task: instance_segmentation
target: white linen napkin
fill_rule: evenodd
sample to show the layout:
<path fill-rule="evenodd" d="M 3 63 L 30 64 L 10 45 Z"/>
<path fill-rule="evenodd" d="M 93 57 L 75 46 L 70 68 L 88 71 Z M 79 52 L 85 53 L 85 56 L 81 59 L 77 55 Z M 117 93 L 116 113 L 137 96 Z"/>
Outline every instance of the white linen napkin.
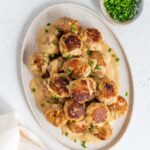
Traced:
<path fill-rule="evenodd" d="M 0 115 L 0 150 L 47 150 L 47 148 L 41 143 L 39 139 L 28 130 L 22 126 L 18 125 L 18 119 L 17 115 L 13 112 L 12 113 L 4 114 Z"/>

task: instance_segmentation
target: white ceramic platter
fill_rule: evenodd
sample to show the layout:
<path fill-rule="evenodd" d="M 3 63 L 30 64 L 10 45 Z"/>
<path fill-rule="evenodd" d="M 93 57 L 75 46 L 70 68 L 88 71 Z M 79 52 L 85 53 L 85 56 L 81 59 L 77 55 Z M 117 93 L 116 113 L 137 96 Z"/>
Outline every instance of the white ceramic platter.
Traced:
<path fill-rule="evenodd" d="M 59 4 L 51 6 L 39 14 L 32 23 L 27 32 L 23 43 L 21 59 L 21 74 L 22 78 L 23 86 L 28 103 L 36 119 L 42 128 L 50 139 L 54 139 L 60 146 L 61 144 L 62 150 L 65 148 L 74 150 L 78 150 L 82 149 L 81 144 L 78 142 L 76 143 L 70 140 L 66 137 L 62 135 L 60 129 L 53 126 L 47 122 L 44 116 L 37 107 L 33 96 L 29 88 L 29 83 L 32 78 L 32 74 L 30 72 L 27 67 L 27 60 L 29 56 L 36 48 L 36 43 L 35 38 L 38 30 L 49 22 L 53 22 L 57 19 L 64 16 L 74 18 L 80 22 L 82 26 L 94 27 L 100 30 L 104 39 L 116 52 L 120 59 L 120 65 L 121 87 L 120 94 L 124 96 L 126 91 L 128 91 L 130 96 L 126 97 L 129 105 L 129 109 L 128 114 L 124 117 L 120 119 L 113 124 L 113 135 L 110 139 L 106 141 L 102 141 L 97 144 L 88 144 L 86 149 L 93 150 L 100 149 L 98 150 L 108 149 L 114 145 L 121 138 L 125 131 L 129 123 L 132 111 L 133 103 L 133 88 L 132 79 L 128 62 L 126 56 L 122 47 L 115 35 L 112 32 L 100 19 L 95 13 L 88 9 L 82 6 L 74 4 L 68 3 L 62 3 L 64 4 Z"/>

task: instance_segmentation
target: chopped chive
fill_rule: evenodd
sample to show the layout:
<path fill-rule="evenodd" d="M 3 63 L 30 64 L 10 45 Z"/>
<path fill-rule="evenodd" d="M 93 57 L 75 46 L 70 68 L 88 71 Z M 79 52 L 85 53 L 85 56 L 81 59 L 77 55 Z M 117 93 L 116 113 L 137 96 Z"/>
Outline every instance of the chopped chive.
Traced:
<path fill-rule="evenodd" d="M 56 96 L 52 96 L 52 97 L 54 100 L 58 100 L 60 98 Z"/>
<path fill-rule="evenodd" d="M 139 7 L 142 0 L 104 0 L 104 5 L 107 11 L 111 18 L 114 18 L 112 19 L 117 20 L 121 22 L 125 22 L 134 18 L 139 11 Z"/>
<path fill-rule="evenodd" d="M 117 56 L 116 61 L 118 62 L 120 60 Z"/>
<path fill-rule="evenodd" d="M 111 52 L 113 50 L 110 48 L 109 47 L 108 52 Z"/>
<path fill-rule="evenodd" d="M 61 28 L 56 28 L 56 30 L 59 34 L 60 33 L 62 32 Z"/>
<path fill-rule="evenodd" d="M 69 55 L 65 58 L 68 60 L 72 58 L 74 56 Z"/>
<path fill-rule="evenodd" d="M 86 148 L 86 141 L 82 141 L 81 146 L 84 148 Z"/>
<path fill-rule="evenodd" d="M 67 132 L 66 131 L 65 136 L 68 136 L 69 133 Z"/>
<path fill-rule="evenodd" d="M 55 57 L 55 54 L 49 54 L 48 56 L 50 61 L 52 59 Z"/>
<path fill-rule="evenodd" d="M 95 68 L 95 69 L 100 70 L 101 70 L 101 66 L 97 65 Z"/>
<path fill-rule="evenodd" d="M 51 25 L 50 21 L 48 24 L 47 22 L 47 26 L 50 26 Z"/>
<path fill-rule="evenodd" d="M 69 76 L 70 75 L 72 74 L 72 70 L 68 68 L 66 72 Z"/>
<path fill-rule="evenodd" d="M 92 67 L 94 63 L 91 59 L 89 62 L 88 60 L 88 64 Z"/>
<path fill-rule="evenodd" d="M 116 57 L 116 55 L 114 54 L 112 54 L 112 57 Z"/>
<path fill-rule="evenodd" d="M 125 92 L 125 96 L 128 96 L 128 92 Z"/>
<path fill-rule="evenodd" d="M 37 90 L 34 88 L 32 88 L 32 92 L 35 92 Z"/>
<path fill-rule="evenodd" d="M 46 34 L 48 31 L 48 29 L 45 29 Z"/>
<path fill-rule="evenodd" d="M 77 28 L 75 24 L 72 24 L 70 27 L 71 32 L 75 33 L 77 30 Z"/>
<path fill-rule="evenodd" d="M 88 50 L 87 51 L 87 55 L 89 55 L 89 57 L 92 53 L 92 51 Z"/>

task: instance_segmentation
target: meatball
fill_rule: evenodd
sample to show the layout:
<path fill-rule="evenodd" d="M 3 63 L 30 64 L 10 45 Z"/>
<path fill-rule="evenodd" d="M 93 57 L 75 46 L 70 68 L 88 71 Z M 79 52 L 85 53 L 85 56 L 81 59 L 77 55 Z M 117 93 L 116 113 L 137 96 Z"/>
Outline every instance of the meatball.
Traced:
<path fill-rule="evenodd" d="M 112 135 L 112 131 L 111 126 L 107 123 L 106 123 L 101 127 L 95 126 L 91 128 L 91 130 L 92 134 L 99 138 L 101 140 L 105 140 L 109 139 Z"/>
<path fill-rule="evenodd" d="M 79 30 L 80 26 L 78 21 L 70 18 L 64 17 L 63 17 L 59 19 L 54 23 L 56 30 L 57 28 L 59 32 L 68 33 L 66 32 L 71 32 L 77 34 Z"/>
<path fill-rule="evenodd" d="M 69 84 L 69 92 L 71 96 L 73 101 L 75 101 L 79 103 L 85 103 L 87 101 L 91 100 L 93 97 L 94 92 L 96 88 L 96 84 L 94 80 L 92 78 L 88 77 L 86 78 L 81 78 L 77 80 L 73 81 Z"/>
<path fill-rule="evenodd" d="M 63 68 L 64 72 L 65 72 L 70 76 L 75 79 L 81 78 L 82 77 L 86 77 L 91 73 L 91 69 L 88 64 L 87 64 L 83 58 L 74 58 L 70 59 L 64 63 Z"/>
<path fill-rule="evenodd" d="M 55 27 L 52 25 L 47 27 L 46 27 L 39 31 L 41 32 L 38 33 L 37 40 L 37 44 L 38 48 L 42 54 L 43 52 L 47 57 L 53 55 L 59 54 L 60 53 L 59 48 L 59 39 L 57 35 Z"/>
<path fill-rule="evenodd" d="M 107 104 L 109 104 L 115 101 L 116 101 L 116 97 L 118 93 L 118 89 L 116 84 L 115 82 L 111 80 L 106 77 L 104 77 L 102 78 L 97 80 L 97 85 L 98 83 L 97 89 L 96 96 L 98 100 Z"/>
<path fill-rule="evenodd" d="M 102 51 L 102 38 L 101 34 L 97 29 L 93 28 L 86 28 L 88 29 L 84 29 L 81 33 L 81 39 L 82 39 L 84 44 L 87 49 L 87 50 L 96 51 Z"/>
<path fill-rule="evenodd" d="M 79 36 L 72 33 L 66 33 L 68 34 L 64 34 L 60 39 L 59 44 L 60 51 L 63 57 L 79 56 L 82 54 L 83 43 L 82 42 Z"/>
<path fill-rule="evenodd" d="M 93 61 L 94 62 L 95 60 L 96 64 L 96 65 L 91 66 L 93 70 L 93 72 L 94 72 L 100 76 L 98 77 L 103 77 L 106 71 L 106 64 L 104 60 L 101 52 L 95 51 L 91 52 L 93 51 L 89 51 L 88 55 L 88 59 L 89 61 Z"/>
<path fill-rule="evenodd" d="M 75 121 L 79 120 L 78 121 L 83 119 L 83 118 L 85 114 L 85 108 L 84 104 L 80 104 L 75 101 L 69 100 L 71 101 L 67 101 L 65 104 L 64 109 L 66 117 L 70 120 L 77 120 Z"/>
<path fill-rule="evenodd" d="M 107 121 L 108 121 L 110 116 L 108 107 L 104 104 L 96 102 L 95 103 L 91 103 L 88 107 L 86 111 L 86 119 L 89 123 L 98 124 L 100 126 L 102 126 L 106 120 Z"/>
<path fill-rule="evenodd" d="M 45 58 L 42 53 L 41 53 L 38 51 L 37 51 L 33 53 L 29 59 L 29 60 L 28 64 L 29 68 L 34 75 L 42 76 L 46 71 L 46 69 L 48 65 L 48 58 L 47 57 Z"/>
<path fill-rule="evenodd" d="M 60 74 L 55 73 L 50 79 L 47 86 L 48 86 L 48 89 L 53 97 L 58 98 L 62 98 L 69 97 L 69 95 L 67 85 L 69 85 L 70 80 L 68 76 L 62 73 Z"/>
<path fill-rule="evenodd" d="M 87 120 L 82 120 L 80 121 L 73 121 L 68 123 L 68 125 L 72 132 L 76 133 L 80 133 L 78 134 L 83 133 L 86 131 L 87 131 L 88 127 L 89 129 L 89 124 L 85 121 Z"/>
<path fill-rule="evenodd" d="M 54 75 L 52 74 L 57 73 L 61 71 L 62 66 L 64 62 L 64 59 L 61 57 L 58 58 L 53 60 L 49 63 L 49 65 L 47 69 L 50 75 Z"/>
<path fill-rule="evenodd" d="M 60 126 L 65 125 L 67 122 L 67 120 L 64 113 L 63 108 L 60 104 L 52 104 L 50 108 L 48 108 L 50 109 L 46 111 L 45 114 L 46 119 L 55 126 L 57 127 Z"/>
<path fill-rule="evenodd" d="M 117 98 L 117 102 L 113 103 L 109 105 L 108 104 L 109 111 L 110 109 L 110 114 L 111 120 L 115 120 L 123 116 L 127 113 L 128 107 L 127 101 L 121 96 L 118 96 Z"/>

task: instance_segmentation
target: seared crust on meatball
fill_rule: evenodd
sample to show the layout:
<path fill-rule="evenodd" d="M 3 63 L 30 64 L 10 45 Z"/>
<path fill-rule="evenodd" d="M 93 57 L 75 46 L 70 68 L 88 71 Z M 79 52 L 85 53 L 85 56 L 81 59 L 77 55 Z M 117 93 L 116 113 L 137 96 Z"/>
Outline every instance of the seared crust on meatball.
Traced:
<path fill-rule="evenodd" d="M 72 32 L 73 33 L 77 34 L 79 30 L 80 26 L 78 21 L 74 19 L 72 19 L 65 17 L 61 17 L 63 18 L 58 19 L 54 24 L 56 28 L 57 29 L 63 32 L 64 33 Z"/>
<path fill-rule="evenodd" d="M 115 82 L 111 80 L 106 77 L 104 77 L 102 78 L 97 80 L 97 85 L 98 83 L 97 89 L 96 96 L 98 100 L 108 104 L 114 102 L 116 99 L 116 95 L 117 97 L 118 91 L 117 86 Z"/>
<path fill-rule="evenodd" d="M 68 60 L 64 63 L 63 68 L 64 72 L 71 76 L 73 78 L 78 79 L 76 78 L 86 77 L 91 73 L 91 69 L 88 64 L 87 64 L 83 58 L 73 58 Z"/>
<path fill-rule="evenodd" d="M 80 37 L 81 35 L 81 38 L 83 41 L 86 48 L 91 50 L 94 51 L 102 51 L 102 45 L 101 47 L 102 38 L 101 34 L 97 29 L 93 28 L 88 28 L 86 29 L 85 29 L 82 31 Z"/>
<path fill-rule="evenodd" d="M 96 124 L 103 125 L 104 122 L 109 120 L 109 111 L 108 107 L 104 104 L 96 102 L 92 103 L 88 106 L 88 107 L 86 111 L 86 120 L 90 123 Z"/>
<path fill-rule="evenodd" d="M 48 58 L 47 57 L 45 58 L 42 53 L 41 53 L 38 51 L 37 51 L 33 53 L 29 59 L 29 60 L 28 64 L 29 68 L 33 74 L 41 76 L 42 75 L 45 73 L 48 65 Z"/>
<path fill-rule="evenodd" d="M 109 139 L 112 135 L 112 130 L 110 124 L 106 123 L 101 127 L 95 126 L 92 128 L 91 129 L 92 134 L 99 138 L 101 140 L 105 140 Z"/>
<path fill-rule="evenodd" d="M 68 125 L 72 132 L 76 133 L 80 133 L 78 134 L 83 133 L 86 131 L 87 131 L 88 127 L 89 129 L 89 124 L 85 121 L 87 120 L 82 120 L 80 121 L 73 121 L 68 123 Z"/>
<path fill-rule="evenodd" d="M 64 34 L 60 39 L 59 44 L 60 51 L 63 57 L 76 56 L 80 56 L 82 53 L 83 44 L 79 36 L 75 34 L 71 33 L 66 33 L 68 34 Z"/>
<path fill-rule="evenodd" d="M 85 105 L 84 104 L 80 104 L 75 101 L 69 100 L 71 101 L 67 101 L 65 104 L 64 108 L 65 114 L 68 120 L 77 120 L 75 121 L 79 120 L 78 121 L 83 119 L 83 118 L 85 114 Z"/>
<path fill-rule="evenodd" d="M 55 126 L 57 126 L 55 127 L 61 126 L 67 123 L 67 120 L 64 114 L 63 107 L 59 104 L 52 104 L 50 108 L 48 108 L 50 109 L 46 111 L 45 114 L 46 119 L 50 122 Z"/>
<path fill-rule="evenodd" d="M 92 78 L 88 77 L 86 78 L 81 78 L 77 80 L 71 82 L 69 86 L 69 92 L 71 96 L 73 101 L 75 101 L 79 103 L 85 103 L 87 101 L 91 100 L 93 97 L 94 92 L 96 88 L 96 84 L 94 80 Z"/>
<path fill-rule="evenodd" d="M 108 104 L 109 111 L 110 109 L 110 114 L 111 120 L 115 120 L 123 116 L 127 113 L 128 107 L 127 101 L 121 96 L 118 96 L 117 98 L 117 102 L 113 103 L 109 105 Z"/>
<path fill-rule="evenodd" d="M 62 98 L 69 97 L 69 93 L 68 90 L 67 85 L 69 85 L 70 80 L 68 76 L 62 73 L 60 74 L 55 73 L 50 79 L 48 83 L 48 89 L 53 97 Z"/>

